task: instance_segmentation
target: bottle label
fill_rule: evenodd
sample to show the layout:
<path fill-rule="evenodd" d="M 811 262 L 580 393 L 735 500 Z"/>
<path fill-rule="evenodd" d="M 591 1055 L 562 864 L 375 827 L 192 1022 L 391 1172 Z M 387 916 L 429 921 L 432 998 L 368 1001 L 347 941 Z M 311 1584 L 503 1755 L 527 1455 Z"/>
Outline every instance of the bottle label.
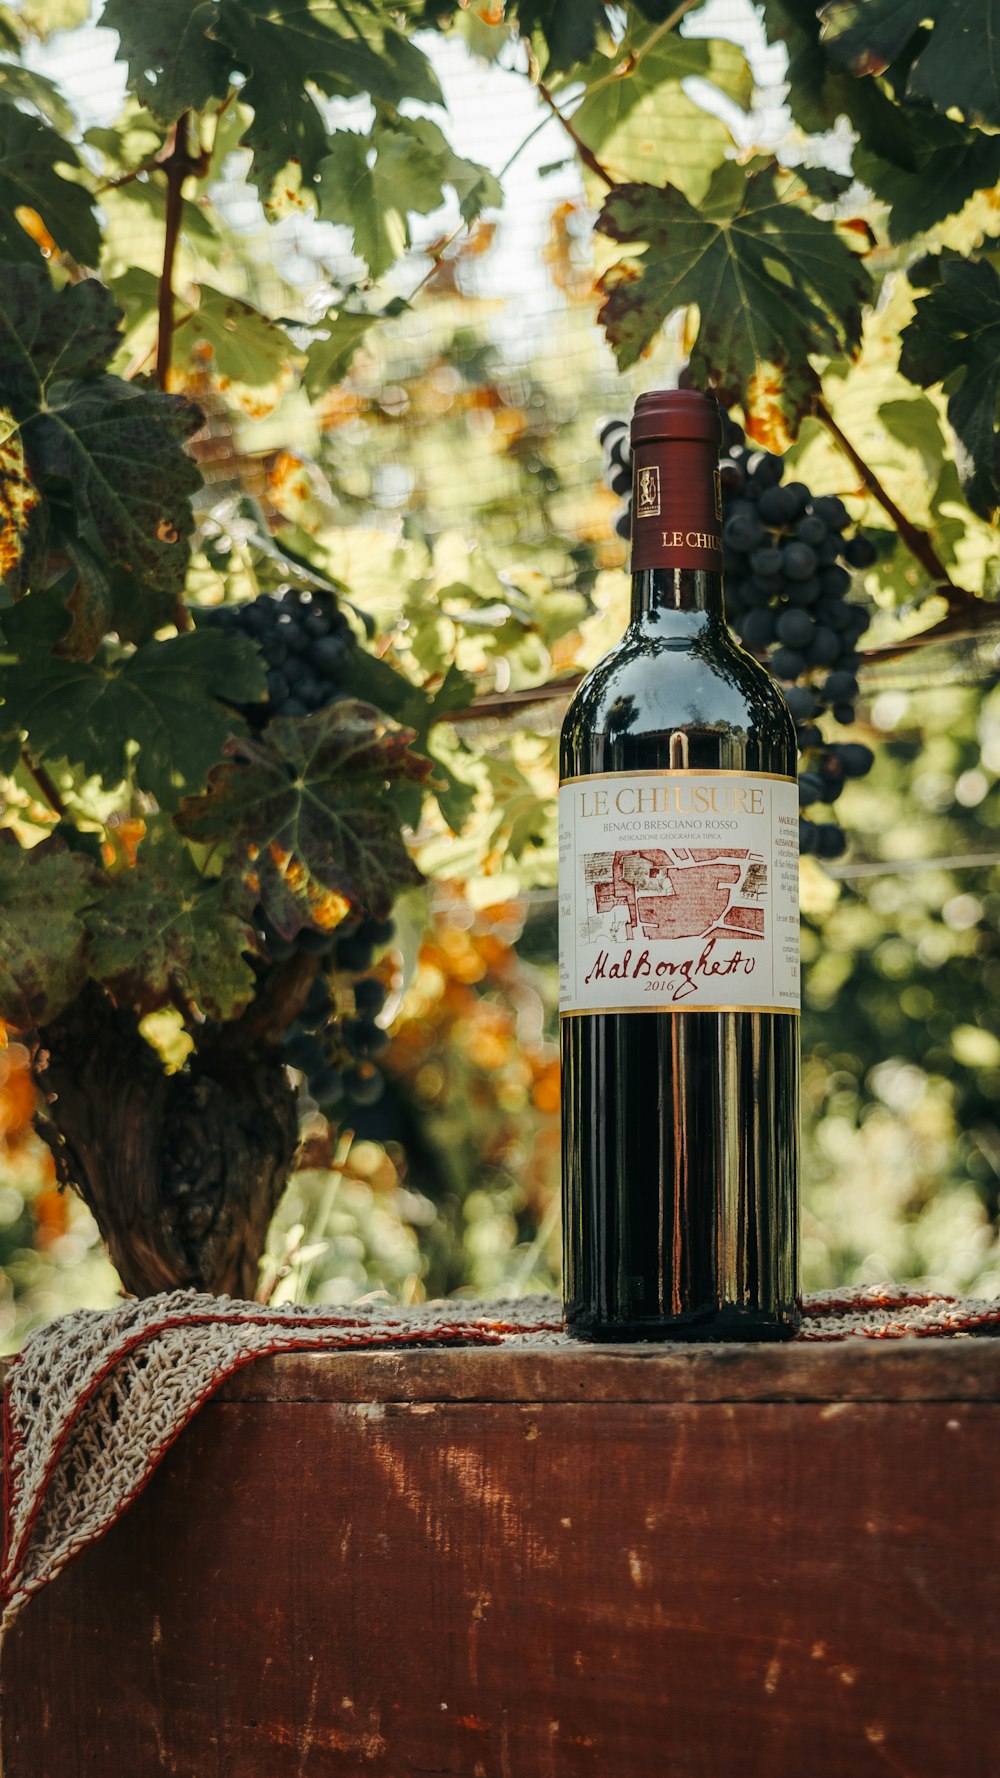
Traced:
<path fill-rule="evenodd" d="M 664 567 L 721 571 L 723 559 L 721 487 L 714 445 L 706 445 L 705 441 L 681 439 L 638 443 L 633 450 L 633 475 L 631 571 Z"/>
<path fill-rule="evenodd" d="M 795 779 L 763 773 L 668 769 L 580 776 L 562 783 L 559 792 L 560 1013 L 656 1011 L 673 1012 L 737 1010 L 796 1013 L 799 1009 L 798 792 Z"/>

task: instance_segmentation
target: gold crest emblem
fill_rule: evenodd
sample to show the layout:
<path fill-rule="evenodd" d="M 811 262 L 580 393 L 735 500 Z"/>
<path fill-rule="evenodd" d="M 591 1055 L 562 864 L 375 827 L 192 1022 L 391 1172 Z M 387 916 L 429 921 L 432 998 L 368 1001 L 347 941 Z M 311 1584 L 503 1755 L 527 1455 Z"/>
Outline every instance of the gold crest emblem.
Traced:
<path fill-rule="evenodd" d="M 659 469 L 656 464 L 638 469 L 637 477 L 636 500 L 636 511 L 639 518 L 660 516 L 660 494 Z"/>

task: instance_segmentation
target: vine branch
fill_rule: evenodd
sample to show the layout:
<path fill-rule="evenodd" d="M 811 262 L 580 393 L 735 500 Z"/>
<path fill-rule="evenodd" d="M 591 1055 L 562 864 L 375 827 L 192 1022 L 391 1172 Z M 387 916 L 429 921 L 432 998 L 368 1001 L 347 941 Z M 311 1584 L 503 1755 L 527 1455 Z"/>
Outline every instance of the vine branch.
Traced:
<path fill-rule="evenodd" d="M 815 399 L 814 414 L 850 462 L 867 490 L 892 520 L 904 545 L 925 569 L 936 585 L 962 597 L 972 597 L 955 586 L 935 549 L 930 534 L 914 524 L 902 511 L 882 484 L 874 470 L 864 461 L 857 449 L 841 430 L 821 395 Z"/>
<path fill-rule="evenodd" d="M 158 327 L 156 353 L 156 375 L 161 389 L 166 389 L 170 370 L 174 328 L 173 305 L 173 271 L 183 209 L 183 188 L 185 180 L 192 175 L 203 176 L 212 157 L 204 151 L 192 155 L 189 144 L 190 112 L 185 111 L 176 120 L 158 164 L 167 179 L 163 259 L 158 292 Z"/>
<path fill-rule="evenodd" d="M 592 151 L 583 141 L 571 122 L 559 108 L 551 91 L 542 79 L 538 79 L 537 92 L 573 142 L 578 157 L 584 165 L 611 189 L 617 188 L 618 183 L 597 158 Z"/>
<path fill-rule="evenodd" d="M 51 777 L 45 767 L 33 761 L 27 751 L 22 748 L 21 761 L 25 768 L 35 782 L 43 797 L 60 820 L 67 820 L 68 811 Z"/>

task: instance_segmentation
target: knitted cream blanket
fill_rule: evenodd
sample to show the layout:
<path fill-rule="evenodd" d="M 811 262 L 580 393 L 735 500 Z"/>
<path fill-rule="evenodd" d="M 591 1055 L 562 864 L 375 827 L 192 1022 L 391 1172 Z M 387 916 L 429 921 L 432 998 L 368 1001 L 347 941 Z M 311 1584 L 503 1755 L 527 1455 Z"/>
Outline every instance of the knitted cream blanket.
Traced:
<path fill-rule="evenodd" d="M 111 1312 L 77 1311 L 34 1332 L 9 1368 L 4 1407 L 4 1536 L 0 1586 L 3 1629 L 29 1598 L 122 1515 L 194 1413 L 221 1382 L 258 1356 L 291 1351 L 567 1341 L 557 1301 L 539 1297 L 507 1302 L 443 1301 L 404 1311 L 373 1302 L 344 1309 L 273 1308 L 190 1292 L 127 1301 Z M 806 1341 L 1000 1332 L 1000 1302 L 977 1302 L 883 1288 L 809 1297 L 800 1339 Z"/>

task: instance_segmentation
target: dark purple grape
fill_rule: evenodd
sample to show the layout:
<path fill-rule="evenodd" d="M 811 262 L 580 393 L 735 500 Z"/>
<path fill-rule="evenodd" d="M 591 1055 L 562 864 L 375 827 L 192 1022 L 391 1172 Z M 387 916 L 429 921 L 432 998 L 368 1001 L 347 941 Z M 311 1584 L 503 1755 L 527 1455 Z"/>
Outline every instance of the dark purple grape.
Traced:
<path fill-rule="evenodd" d="M 351 973 L 362 973 L 370 968 L 373 960 L 373 945 L 368 939 L 363 937 L 359 930 L 337 939 L 334 956 L 337 967 Z"/>
<path fill-rule="evenodd" d="M 753 579 L 742 583 L 742 602 L 745 608 L 756 610 L 764 609 L 770 605 L 775 595 L 774 589 Z"/>
<path fill-rule="evenodd" d="M 816 830 L 816 851 L 821 858 L 832 859 L 840 857 L 846 852 L 848 843 L 844 830 L 835 824 L 818 824 Z"/>
<path fill-rule="evenodd" d="M 820 575 L 820 580 L 823 596 L 843 599 L 850 590 L 851 578 L 847 570 L 839 565 L 832 565 L 823 568 Z"/>
<path fill-rule="evenodd" d="M 841 539 L 836 535 L 830 535 L 825 538 L 822 543 L 818 545 L 816 550 L 818 561 L 821 567 L 830 566 L 837 562 L 841 552 Z"/>
<path fill-rule="evenodd" d="M 395 936 L 396 930 L 395 921 L 390 917 L 382 919 L 367 917 L 362 921 L 359 931 L 371 943 L 376 946 L 387 944 Z"/>
<path fill-rule="evenodd" d="M 788 490 L 779 485 L 766 488 L 759 496 L 757 510 L 762 522 L 770 526 L 784 526 L 791 522 L 797 509 L 795 498 Z"/>
<path fill-rule="evenodd" d="M 851 778 L 860 778 L 866 776 L 874 765 L 874 752 L 862 743 L 841 743 L 834 745 L 831 749 L 841 761 L 846 775 Z"/>
<path fill-rule="evenodd" d="M 727 548 L 736 551 L 747 553 L 758 548 L 764 543 L 766 535 L 763 528 L 755 518 L 738 512 L 726 520 L 723 529 L 723 540 Z"/>
<path fill-rule="evenodd" d="M 276 714 L 280 717 L 300 717 L 309 714 L 306 705 L 296 697 L 292 696 L 283 700 L 276 708 Z"/>
<path fill-rule="evenodd" d="M 799 849 L 801 854 L 805 856 L 814 854 L 818 851 L 817 840 L 817 829 L 816 824 L 806 818 L 800 818 L 799 825 Z"/>
<path fill-rule="evenodd" d="M 382 1010 L 386 999 L 386 991 L 384 985 L 376 978 L 367 978 L 356 983 L 354 989 L 354 1002 L 358 1011 L 373 1016 Z"/>
<path fill-rule="evenodd" d="M 830 529 L 838 532 L 843 530 L 850 522 L 850 517 L 842 501 L 837 496 L 820 496 L 813 499 L 812 504 L 814 512 L 821 517 Z"/>
<path fill-rule="evenodd" d="M 845 702 L 834 705 L 832 714 L 837 723 L 843 726 L 849 726 L 855 719 L 855 709 L 853 705 Z"/>
<path fill-rule="evenodd" d="M 282 635 L 274 633 L 265 637 L 261 644 L 261 652 L 268 665 L 274 667 L 282 666 L 288 656 L 287 643 Z"/>
<path fill-rule="evenodd" d="M 272 668 L 266 673 L 266 681 L 268 698 L 272 704 L 280 704 L 288 697 L 290 688 L 286 679 L 279 670 Z"/>
<path fill-rule="evenodd" d="M 798 780 L 800 805 L 808 806 L 824 799 L 824 787 L 823 782 L 818 773 L 811 771 L 800 773 Z"/>
<path fill-rule="evenodd" d="M 345 1046 L 352 1055 L 359 1058 L 371 1058 L 379 1054 L 389 1044 L 389 1034 L 370 1018 L 347 1019 L 343 1026 L 343 1038 Z"/>
<path fill-rule="evenodd" d="M 810 688 L 802 686 L 791 686 L 785 693 L 786 703 L 795 722 L 806 722 L 817 714 L 820 705 L 815 694 Z"/>
<path fill-rule="evenodd" d="M 308 1077 L 309 1090 L 312 1097 L 323 1109 L 332 1108 L 341 1101 L 344 1095 L 344 1080 L 340 1070 L 330 1064 L 326 1064 Z"/>
<path fill-rule="evenodd" d="M 628 430 L 627 422 L 617 418 L 612 418 L 599 423 L 597 434 L 598 442 L 603 446 L 609 448 L 612 441 Z"/>
<path fill-rule="evenodd" d="M 761 492 L 774 487 L 780 483 L 784 472 L 784 463 L 781 457 L 765 450 L 754 451 L 748 459 L 746 467 L 748 476 Z"/>
<path fill-rule="evenodd" d="M 796 649 L 805 649 L 812 639 L 816 628 L 812 619 L 805 611 L 789 607 L 778 618 L 776 628 L 779 639 L 790 647 Z"/>
<path fill-rule="evenodd" d="M 282 1054 L 284 1061 L 309 1076 L 325 1065 L 325 1053 L 323 1045 L 314 1035 L 301 1031 L 293 1030 L 287 1037 L 283 1045 Z"/>
<path fill-rule="evenodd" d="M 745 477 L 742 465 L 732 460 L 725 460 L 720 465 L 720 481 L 723 491 L 728 494 L 738 494 L 743 489 L 745 482 Z"/>
<path fill-rule="evenodd" d="M 805 581 L 815 573 L 817 566 L 817 559 L 814 551 L 807 544 L 797 541 L 787 545 L 783 552 L 783 564 L 784 572 L 788 579 L 794 581 Z"/>
<path fill-rule="evenodd" d="M 817 748 L 823 745 L 821 731 L 815 723 L 800 723 L 797 728 L 797 741 L 799 750 L 803 752 Z"/>
<path fill-rule="evenodd" d="M 762 648 L 774 639 L 775 631 L 775 617 L 771 610 L 766 608 L 751 610 L 741 618 L 738 626 L 740 637 L 747 646 L 753 648 Z"/>
<path fill-rule="evenodd" d="M 297 944 L 299 949 L 307 954 L 322 956 L 332 949 L 337 940 L 335 931 L 325 931 L 307 927 L 301 930 L 297 936 Z"/>
<path fill-rule="evenodd" d="M 360 1061 L 356 1066 L 347 1070 L 344 1076 L 344 1086 L 348 1097 L 357 1105 L 368 1106 L 378 1103 L 384 1093 L 385 1079 L 374 1064 Z"/>
<path fill-rule="evenodd" d="M 838 632 L 845 632 L 851 627 L 851 618 L 850 609 L 841 598 L 834 597 L 822 597 L 817 604 L 815 610 L 817 621 Z"/>
<path fill-rule="evenodd" d="M 318 975 L 312 984 L 301 1011 L 300 1018 L 307 1028 L 312 1028 L 316 1025 L 325 1022 L 331 1012 L 331 1003 L 329 986 L 324 976 Z"/>
<path fill-rule="evenodd" d="M 795 528 L 795 535 L 802 542 L 811 547 L 815 547 L 823 542 L 828 534 L 828 528 L 824 521 L 815 513 L 809 513 L 800 519 Z"/>
<path fill-rule="evenodd" d="M 774 650 L 770 656 L 769 663 L 771 670 L 778 679 L 784 681 L 793 681 L 805 670 L 805 656 L 799 651 L 783 646 Z"/>
<path fill-rule="evenodd" d="M 824 697 L 832 704 L 852 702 L 858 697 L 858 682 L 852 673 L 842 670 L 835 670 L 828 675 L 822 687 Z"/>
<path fill-rule="evenodd" d="M 791 516 L 793 520 L 804 513 L 809 502 L 810 497 L 808 488 L 801 482 L 794 481 L 784 484 L 784 494 L 792 499 L 793 505 Z"/>
<path fill-rule="evenodd" d="M 861 570 L 870 567 L 877 559 L 877 551 L 871 541 L 860 532 L 847 541 L 843 548 L 843 555 L 846 562 L 853 568 Z"/>
<path fill-rule="evenodd" d="M 751 566 L 757 579 L 780 578 L 782 571 L 782 550 L 772 546 L 765 546 L 754 551 L 750 558 Z"/>
<path fill-rule="evenodd" d="M 836 632 L 824 626 L 817 626 L 806 652 L 809 665 L 814 666 L 831 665 L 837 661 L 840 653 L 840 639 Z"/>
<path fill-rule="evenodd" d="M 631 470 L 623 467 L 615 470 L 609 479 L 609 485 L 611 492 L 620 497 L 624 496 L 630 493 L 632 485 L 632 479 Z"/>
<path fill-rule="evenodd" d="M 802 581 L 793 581 L 787 584 L 787 599 L 790 604 L 802 607 L 812 607 L 820 597 L 820 584 L 818 576 L 813 575 Z"/>

